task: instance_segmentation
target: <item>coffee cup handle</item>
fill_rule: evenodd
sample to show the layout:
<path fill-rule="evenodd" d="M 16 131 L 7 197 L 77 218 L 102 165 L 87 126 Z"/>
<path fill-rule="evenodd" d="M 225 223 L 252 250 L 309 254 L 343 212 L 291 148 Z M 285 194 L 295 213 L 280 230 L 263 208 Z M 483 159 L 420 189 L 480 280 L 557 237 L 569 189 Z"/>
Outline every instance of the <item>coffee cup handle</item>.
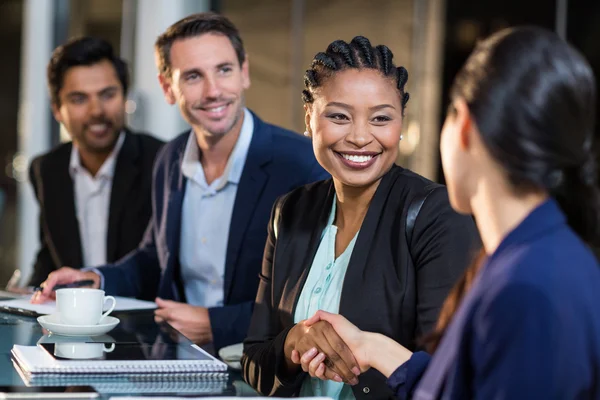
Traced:
<path fill-rule="evenodd" d="M 101 320 L 110 314 L 114 309 L 116 305 L 116 301 L 114 297 L 112 296 L 105 296 L 103 301 L 105 304 L 107 300 L 111 300 L 112 302 L 112 303 L 108 310 L 102 314 L 101 319 Z"/>
<path fill-rule="evenodd" d="M 115 343 L 111 343 L 111 345 L 107 348 L 105 343 L 103 350 L 108 353 L 113 351 L 115 348 Z"/>

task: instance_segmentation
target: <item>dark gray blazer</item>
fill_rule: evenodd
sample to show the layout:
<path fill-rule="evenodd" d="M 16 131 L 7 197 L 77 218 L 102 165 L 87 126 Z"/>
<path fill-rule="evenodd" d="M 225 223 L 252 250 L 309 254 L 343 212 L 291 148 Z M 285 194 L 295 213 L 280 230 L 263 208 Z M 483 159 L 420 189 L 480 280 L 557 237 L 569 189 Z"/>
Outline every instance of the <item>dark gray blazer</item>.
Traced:
<path fill-rule="evenodd" d="M 73 181 L 69 173 L 69 167 L 72 143 L 68 142 L 59 146 L 49 152 L 34 159 L 30 166 L 29 175 L 40 209 L 40 246 L 29 285 L 39 285 L 49 273 L 63 266 L 78 268 L 84 267 L 79 227 L 76 214 Z M 111 192 L 107 238 L 107 261 L 112 262 L 118 260 L 137 247 L 143 236 L 151 214 L 151 199 L 150 194 L 154 160 L 163 142 L 149 135 L 127 131 L 125 139 L 117 158 Z"/>

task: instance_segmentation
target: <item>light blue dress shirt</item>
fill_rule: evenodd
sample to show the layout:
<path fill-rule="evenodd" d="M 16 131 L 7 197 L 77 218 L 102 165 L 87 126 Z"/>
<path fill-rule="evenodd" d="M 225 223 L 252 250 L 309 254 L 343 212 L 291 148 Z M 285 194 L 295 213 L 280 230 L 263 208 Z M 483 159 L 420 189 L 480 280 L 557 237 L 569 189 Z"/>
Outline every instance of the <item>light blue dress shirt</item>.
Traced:
<path fill-rule="evenodd" d="M 358 234 L 358 231 L 354 237 L 341 255 L 335 260 L 335 246 L 337 227 L 333 224 L 336 213 L 336 196 L 334 196 L 332 207 L 327 225 L 322 234 L 321 240 L 310 270 L 297 304 L 293 322 L 297 323 L 312 316 L 320 309 L 332 313 L 339 313 L 340 301 L 344 279 Z M 302 386 L 300 396 L 304 397 L 317 396 L 323 396 L 338 399 L 355 399 L 351 387 L 343 383 L 331 381 L 323 381 L 317 378 L 307 377 Z"/>
<path fill-rule="evenodd" d="M 200 154 L 195 134 L 191 132 L 184 153 L 182 165 L 182 173 L 187 179 L 182 211 L 179 259 L 187 304 L 206 307 L 215 307 L 222 306 L 224 302 L 224 281 L 226 257 L 231 219 L 239 182 L 242 173 L 253 134 L 254 122 L 250 112 L 244 108 L 244 119 L 239 137 L 225 168 L 223 175 L 211 183 L 207 184 L 200 160 Z"/>

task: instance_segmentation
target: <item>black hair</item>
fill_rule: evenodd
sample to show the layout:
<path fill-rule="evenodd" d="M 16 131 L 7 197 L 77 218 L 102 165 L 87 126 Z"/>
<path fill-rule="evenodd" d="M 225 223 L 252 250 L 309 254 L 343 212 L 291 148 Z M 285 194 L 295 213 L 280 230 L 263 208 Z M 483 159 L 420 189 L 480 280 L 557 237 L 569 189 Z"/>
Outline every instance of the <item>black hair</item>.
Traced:
<path fill-rule="evenodd" d="M 208 33 L 214 33 L 226 36 L 230 41 L 236 53 L 240 65 L 242 65 L 246 58 L 243 42 L 241 38 L 238 30 L 230 20 L 220 14 L 212 12 L 194 14 L 180 20 L 172 25 L 162 34 L 157 39 L 155 43 L 155 49 L 157 56 L 158 69 L 160 74 L 166 77 L 171 77 L 171 72 L 170 51 L 173 44 L 176 40 L 185 39 L 199 36 Z"/>
<path fill-rule="evenodd" d="M 53 104 L 60 105 L 59 93 L 63 86 L 64 82 L 64 76 L 69 69 L 78 66 L 90 66 L 105 60 L 109 61 L 113 66 L 115 70 L 122 87 L 124 96 L 126 95 L 129 85 L 129 77 L 127 63 L 116 55 L 111 44 L 103 39 L 95 37 L 81 37 L 69 40 L 67 43 L 56 48 L 47 67 L 47 79 L 51 100 Z"/>
<path fill-rule="evenodd" d="M 571 227 L 581 238 L 593 246 L 598 246 L 600 229 L 600 197 L 597 182 L 596 162 L 593 144 L 595 121 L 596 84 L 592 70 L 583 56 L 554 33 L 537 27 L 521 27 L 500 31 L 478 45 L 458 74 L 451 90 L 451 99 L 464 99 L 477 126 L 484 144 L 492 156 L 504 169 L 511 184 L 517 192 L 544 190 L 557 200 Z M 485 254 L 483 249 L 451 291 L 443 306 L 435 330 L 425 339 L 429 352 L 435 350 L 484 261 Z"/>
<path fill-rule="evenodd" d="M 464 98 L 478 127 L 485 145 L 495 159 L 505 170 L 511 183 L 519 191 L 534 188 L 546 190 L 558 201 L 572 228 L 585 240 L 594 244 L 598 241 L 600 230 L 600 198 L 597 186 L 596 160 L 593 145 L 595 122 L 596 86 L 594 74 L 585 58 L 556 34 L 537 27 L 524 27 L 501 31 L 479 44 L 457 76 L 451 91 L 451 98 Z"/>
<path fill-rule="evenodd" d="M 322 85 L 327 79 L 337 72 L 351 68 L 359 69 L 364 68 L 376 69 L 386 77 L 394 79 L 401 98 L 403 111 L 409 99 L 409 93 L 405 92 L 405 85 L 408 79 L 408 71 L 402 66 L 396 67 L 393 62 L 393 54 L 387 46 L 381 45 L 373 47 L 368 38 L 361 36 L 355 36 L 349 44 L 342 40 L 337 40 L 331 43 L 324 52 L 317 53 L 312 61 L 311 68 L 306 71 L 304 78 L 305 88 L 302 93 L 303 103 L 310 103 L 314 101 L 313 95 L 318 87 Z"/>

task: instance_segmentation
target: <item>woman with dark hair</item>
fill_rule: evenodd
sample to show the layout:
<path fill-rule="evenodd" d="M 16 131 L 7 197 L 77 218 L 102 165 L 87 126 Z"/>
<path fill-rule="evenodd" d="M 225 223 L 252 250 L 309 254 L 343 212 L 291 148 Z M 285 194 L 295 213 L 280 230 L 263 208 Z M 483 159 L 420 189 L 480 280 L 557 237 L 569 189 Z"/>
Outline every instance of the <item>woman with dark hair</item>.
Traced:
<path fill-rule="evenodd" d="M 279 199 L 273 208 L 258 294 L 242 360 L 244 379 L 261 393 L 282 396 L 300 395 L 307 396 L 321 395 L 336 398 L 387 398 L 393 395 L 382 374 L 374 370 L 361 375 L 356 361 L 347 347 L 327 322 L 316 323 L 308 329 L 301 323 L 320 309 L 342 314 L 362 328 L 379 332 L 393 338 L 408 348 L 415 349 L 416 338 L 433 329 L 445 297 L 463 272 L 479 243 L 474 221 L 451 210 L 446 188 L 394 164 L 398 157 L 404 110 L 409 97 L 405 90 L 407 71 L 392 64 L 392 52 L 385 46 L 373 47 L 365 37 L 356 37 L 350 43 L 335 41 L 323 52 L 316 55 L 310 69 L 306 73 L 304 95 L 307 135 L 312 138 L 316 159 L 334 178 L 300 188 Z M 299 354 L 312 354 L 329 365 L 328 372 L 301 368 Z"/>
<path fill-rule="evenodd" d="M 598 244 L 600 227 L 600 202 L 592 144 L 595 120 L 595 80 L 589 65 L 582 56 L 555 34 L 536 28 L 519 28 L 501 31 L 479 44 L 457 76 L 451 94 L 452 104 L 443 129 L 441 143 L 442 160 L 452 206 L 457 211 L 475 216 L 485 251 L 467 271 L 446 300 L 435 330 L 429 337 L 429 350 L 434 353 L 432 360 L 426 352 L 412 352 L 388 337 L 359 329 L 342 316 L 320 311 L 304 324 L 307 328 L 318 321 L 328 321 L 353 353 L 362 371 L 374 368 L 383 373 L 399 398 L 431 399 L 600 399 L 600 268 L 588 246 Z M 309 355 L 302 355 L 303 366 L 316 361 Z"/>

